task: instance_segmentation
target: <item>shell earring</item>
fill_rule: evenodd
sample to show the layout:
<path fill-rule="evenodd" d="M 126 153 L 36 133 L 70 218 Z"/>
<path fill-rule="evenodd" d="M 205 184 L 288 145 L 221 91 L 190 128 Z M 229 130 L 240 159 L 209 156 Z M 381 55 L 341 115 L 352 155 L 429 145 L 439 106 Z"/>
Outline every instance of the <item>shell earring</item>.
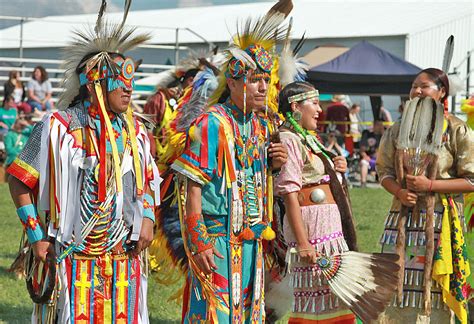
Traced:
<path fill-rule="evenodd" d="M 297 110 L 296 110 L 292 112 L 293 119 L 298 122 L 299 121 L 302 119 L 302 115 L 301 111 Z"/>

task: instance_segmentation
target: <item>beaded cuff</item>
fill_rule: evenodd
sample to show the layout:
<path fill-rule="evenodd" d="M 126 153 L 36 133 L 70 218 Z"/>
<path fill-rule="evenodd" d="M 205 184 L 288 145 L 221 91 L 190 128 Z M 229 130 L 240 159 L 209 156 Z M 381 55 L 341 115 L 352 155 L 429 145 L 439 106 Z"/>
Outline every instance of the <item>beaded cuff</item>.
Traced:
<path fill-rule="evenodd" d="M 143 217 L 151 219 L 154 223 L 155 222 L 154 205 L 154 201 L 153 197 L 149 194 L 145 193 L 143 199 L 143 209 L 144 207 L 143 213 Z"/>
<path fill-rule="evenodd" d="M 212 244 L 207 232 L 207 228 L 205 224 L 201 214 L 193 213 L 186 217 L 185 221 L 186 231 L 188 238 L 188 244 L 189 248 L 193 254 L 196 254 L 206 250 L 212 248 Z"/>
<path fill-rule="evenodd" d="M 25 228 L 27 235 L 29 243 L 34 243 L 45 238 L 45 234 L 41 226 L 40 220 L 35 207 L 32 203 L 21 207 L 17 209 L 17 213 L 23 226 Z"/>

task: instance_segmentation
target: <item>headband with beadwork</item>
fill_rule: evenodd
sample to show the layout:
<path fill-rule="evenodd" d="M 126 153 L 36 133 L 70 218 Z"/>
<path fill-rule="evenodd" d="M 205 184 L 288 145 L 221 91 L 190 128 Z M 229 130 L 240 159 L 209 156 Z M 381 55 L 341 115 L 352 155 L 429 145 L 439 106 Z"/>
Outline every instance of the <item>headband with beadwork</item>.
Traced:
<path fill-rule="evenodd" d="M 313 90 L 295 95 L 288 97 L 288 102 L 290 103 L 303 101 L 305 100 L 314 98 L 319 97 L 319 91 L 315 89 L 316 90 Z"/>

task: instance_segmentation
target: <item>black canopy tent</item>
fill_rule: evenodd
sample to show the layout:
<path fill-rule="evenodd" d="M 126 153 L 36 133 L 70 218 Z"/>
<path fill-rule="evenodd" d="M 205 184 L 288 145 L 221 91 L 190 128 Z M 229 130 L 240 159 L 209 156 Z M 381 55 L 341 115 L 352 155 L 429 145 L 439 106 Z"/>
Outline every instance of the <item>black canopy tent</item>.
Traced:
<path fill-rule="evenodd" d="M 410 90 L 411 84 L 417 73 L 421 71 L 420 68 L 366 41 L 362 41 L 354 46 L 349 50 L 326 63 L 310 68 L 307 74 L 307 78 L 321 93 L 338 94 L 349 94 L 366 95 L 371 96 L 372 109 L 374 113 L 374 116 L 378 116 L 381 103 L 380 95 L 394 95 L 407 96 Z"/>

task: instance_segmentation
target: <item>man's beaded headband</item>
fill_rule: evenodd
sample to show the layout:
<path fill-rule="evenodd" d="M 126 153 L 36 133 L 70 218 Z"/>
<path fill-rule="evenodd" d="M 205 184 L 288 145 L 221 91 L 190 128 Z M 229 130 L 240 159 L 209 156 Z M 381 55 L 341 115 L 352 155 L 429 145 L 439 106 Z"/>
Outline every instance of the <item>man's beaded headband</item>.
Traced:
<path fill-rule="evenodd" d="M 295 95 L 288 97 L 288 101 L 289 103 L 296 102 L 304 101 L 305 100 L 314 98 L 319 97 L 319 91 L 315 89 L 316 90 L 313 90 Z"/>

